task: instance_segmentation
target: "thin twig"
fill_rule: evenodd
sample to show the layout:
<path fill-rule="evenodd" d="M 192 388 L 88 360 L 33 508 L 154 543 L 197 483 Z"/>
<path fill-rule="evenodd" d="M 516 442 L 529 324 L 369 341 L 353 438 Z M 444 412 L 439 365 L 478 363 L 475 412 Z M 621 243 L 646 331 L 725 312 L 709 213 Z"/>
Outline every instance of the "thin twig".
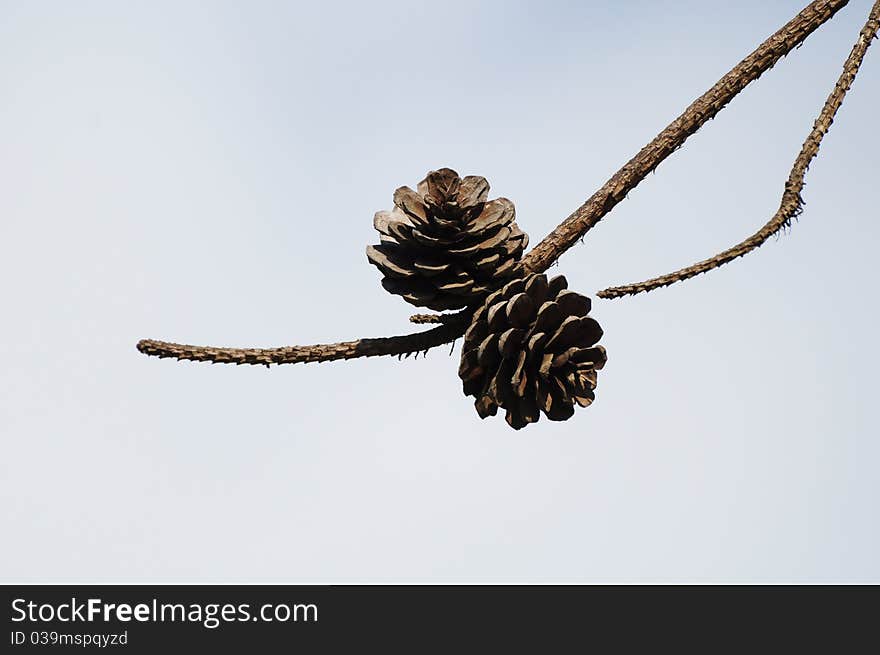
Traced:
<path fill-rule="evenodd" d="M 423 352 L 433 347 L 448 343 L 464 333 L 469 321 L 471 311 L 454 314 L 442 325 L 424 332 L 392 337 L 359 339 L 354 341 L 306 346 L 292 346 L 273 348 L 234 348 L 197 346 L 171 343 L 152 340 L 142 340 L 137 345 L 137 349 L 146 355 L 183 360 L 262 365 L 316 362 L 386 355 L 407 355 L 418 352 Z"/>
<path fill-rule="evenodd" d="M 415 314 L 409 317 L 409 321 L 415 324 L 442 324 L 448 319 L 448 315 L 436 314 Z"/>
<path fill-rule="evenodd" d="M 804 179 L 811 161 L 817 154 L 823 137 L 829 131 L 836 113 L 842 104 L 846 94 L 855 79 L 865 54 L 880 26 L 880 0 L 876 1 L 854 47 L 844 64 L 842 72 L 795 160 L 786 183 L 779 208 L 772 218 L 751 237 L 713 257 L 668 274 L 637 283 L 612 287 L 600 291 L 597 295 L 603 298 L 616 298 L 648 291 L 685 280 L 719 267 L 758 248 L 768 239 L 790 225 L 792 220 L 802 212 L 803 201 L 801 193 L 805 184 Z"/>
<path fill-rule="evenodd" d="M 466 309 L 458 313 L 448 314 L 414 314 L 409 317 L 409 322 L 416 324 L 446 324 L 452 322 L 458 321 L 459 314 L 470 311 L 471 313 L 473 309 L 472 307 L 470 310 Z"/>
<path fill-rule="evenodd" d="M 613 176 L 579 208 L 567 218 L 530 252 L 523 261 L 524 265 L 533 272 L 543 272 L 606 215 L 651 172 L 704 124 L 724 108 L 732 98 L 794 48 L 802 43 L 814 31 L 847 4 L 847 0 L 820 0 L 811 3 L 792 20 L 770 37 L 722 78 L 708 91 L 694 102 L 675 120 Z"/>
<path fill-rule="evenodd" d="M 522 262 L 524 271 L 542 272 L 602 218 L 640 182 L 705 123 L 716 115 L 730 100 L 783 56 L 802 43 L 807 37 L 847 4 L 849 0 L 815 0 L 726 75 L 635 156 L 588 200 L 530 252 Z M 422 333 L 378 339 L 362 339 L 343 343 L 261 349 L 216 348 L 184 345 L 144 339 L 138 343 L 138 350 L 151 356 L 229 363 L 263 364 L 329 361 L 367 356 L 403 354 L 453 341 L 464 334 L 469 313 L 461 312 L 462 318 Z"/>

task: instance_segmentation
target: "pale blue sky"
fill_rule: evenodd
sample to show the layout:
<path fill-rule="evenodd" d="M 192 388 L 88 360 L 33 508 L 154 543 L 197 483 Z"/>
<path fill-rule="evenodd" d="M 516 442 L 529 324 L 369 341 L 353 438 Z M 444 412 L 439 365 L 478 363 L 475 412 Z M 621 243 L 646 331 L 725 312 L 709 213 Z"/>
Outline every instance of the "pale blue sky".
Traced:
<path fill-rule="evenodd" d="M 405 333 L 412 307 L 383 291 L 364 255 L 374 211 L 390 207 L 392 191 L 443 165 L 489 178 L 493 194 L 513 199 L 521 227 L 537 242 L 698 95 L 807 2 L 677 2 L 71 3 L 0 2 L 0 237 L 4 324 L 0 346 L 0 522 L 0 580 L 8 582 L 761 582 L 880 581 L 878 511 L 880 448 L 872 412 L 877 388 L 876 207 L 880 46 L 874 46 L 807 179 L 806 211 L 791 233 L 717 272 L 643 297 L 593 303 L 609 354 L 593 405 L 562 425 L 546 421 L 515 433 L 500 419 L 480 421 L 459 387 L 456 355 L 441 347 L 417 362 L 381 359 L 268 369 L 159 361 L 139 355 L 133 345 L 144 337 L 213 345 L 283 345 Z M 555 268 L 583 293 L 669 271 L 714 253 L 750 234 L 775 211 L 787 172 L 868 12 L 868 0 L 857 0 L 746 91 L 663 165 Z"/>

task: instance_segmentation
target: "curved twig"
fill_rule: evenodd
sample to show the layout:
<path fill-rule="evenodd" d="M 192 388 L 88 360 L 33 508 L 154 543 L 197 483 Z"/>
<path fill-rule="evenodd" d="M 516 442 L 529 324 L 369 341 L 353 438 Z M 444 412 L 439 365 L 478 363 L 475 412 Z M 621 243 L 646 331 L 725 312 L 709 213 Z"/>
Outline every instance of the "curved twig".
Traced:
<path fill-rule="evenodd" d="M 815 0 L 722 78 L 606 182 L 598 191 L 533 249 L 522 261 L 524 272 L 542 272 L 602 218 L 640 182 L 705 123 L 712 118 L 736 95 L 832 17 L 849 0 Z M 432 347 L 453 341 L 465 332 L 469 312 L 458 313 L 459 318 L 422 333 L 378 339 L 363 339 L 342 343 L 260 349 L 219 348 L 184 345 L 145 339 L 137 344 L 138 350 L 147 355 L 212 362 L 258 364 L 314 362 L 382 355 L 398 355 L 422 351 Z"/>
<path fill-rule="evenodd" d="M 880 27 L 880 0 L 876 0 L 874 5 L 854 47 L 844 64 L 843 71 L 826 101 L 814 125 L 794 163 L 786 183 L 779 208 L 773 217 L 751 237 L 713 257 L 668 274 L 637 283 L 612 287 L 597 292 L 599 297 L 610 299 L 649 291 L 691 278 L 719 267 L 758 248 L 769 238 L 790 225 L 792 220 L 802 212 L 803 200 L 801 196 L 805 175 L 811 161 L 817 154 L 823 137 L 830 129 L 835 115 L 842 103 L 856 76 L 865 54 Z"/>
<path fill-rule="evenodd" d="M 346 342 L 305 346 L 292 346 L 273 348 L 244 348 L 206 347 L 147 340 L 138 341 L 137 349 L 144 354 L 163 358 L 220 363 L 263 365 L 316 362 L 386 355 L 406 355 L 426 351 L 434 347 L 450 342 L 464 334 L 470 318 L 470 311 L 451 315 L 444 324 L 425 332 L 382 338 L 369 338 Z"/>
<path fill-rule="evenodd" d="M 593 227 L 651 172 L 704 124 L 722 110 L 730 100 L 795 47 L 799 45 L 814 31 L 847 4 L 848 0 L 820 0 L 811 3 L 793 19 L 769 38 L 725 75 L 708 91 L 694 102 L 675 120 L 613 176 L 580 207 L 567 218 L 530 252 L 523 261 L 524 265 L 533 272 L 543 272 Z"/>

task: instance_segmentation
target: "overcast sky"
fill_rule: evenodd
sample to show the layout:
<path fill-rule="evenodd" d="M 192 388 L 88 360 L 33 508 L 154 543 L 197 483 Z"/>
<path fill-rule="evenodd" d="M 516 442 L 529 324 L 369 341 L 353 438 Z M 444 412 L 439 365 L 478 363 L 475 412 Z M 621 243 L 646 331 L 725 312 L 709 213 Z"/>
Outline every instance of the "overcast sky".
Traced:
<path fill-rule="evenodd" d="M 365 255 L 375 211 L 392 207 L 392 191 L 443 165 L 489 178 L 492 192 L 516 203 L 518 222 L 536 243 L 695 98 L 802 7 L 807 1 L 677 2 L 149 2 L 0 2 L 0 234 L 3 324 L 0 346 L 0 581 L 15 582 L 880 582 L 879 442 L 872 412 L 877 400 L 877 113 L 880 102 L 880 45 L 875 45 L 807 177 L 806 210 L 789 234 L 721 270 L 646 296 L 593 303 L 610 360 L 599 376 L 596 403 L 563 424 L 543 421 L 516 433 L 500 417 L 480 421 L 457 380 L 458 348 L 440 347 L 417 361 L 386 358 L 267 368 L 185 363 L 147 358 L 134 349 L 140 338 L 229 346 L 305 344 L 406 333 L 413 308 L 383 290 Z M 869 0 L 857 0 L 734 100 L 553 268 L 582 293 L 659 274 L 709 256 L 753 233 L 777 208 L 785 177 L 868 13 Z"/>

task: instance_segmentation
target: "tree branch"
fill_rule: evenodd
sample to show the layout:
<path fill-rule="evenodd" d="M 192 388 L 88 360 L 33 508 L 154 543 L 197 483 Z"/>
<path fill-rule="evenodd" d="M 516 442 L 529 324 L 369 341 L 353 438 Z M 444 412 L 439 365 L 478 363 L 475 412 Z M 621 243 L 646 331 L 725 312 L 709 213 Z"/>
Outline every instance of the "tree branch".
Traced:
<path fill-rule="evenodd" d="M 854 80 L 868 48 L 880 27 L 880 0 L 876 0 L 874 5 L 854 47 L 844 64 L 843 70 L 795 160 L 786 184 L 779 208 L 773 217 L 751 237 L 713 257 L 677 271 L 642 282 L 608 288 L 597 293 L 599 297 L 610 299 L 644 292 L 685 280 L 719 267 L 758 248 L 772 236 L 791 224 L 791 220 L 802 213 L 803 200 L 800 194 L 805 184 L 804 179 L 810 163 L 817 154 L 823 137 L 830 129 L 834 118 Z"/>
<path fill-rule="evenodd" d="M 666 128 L 524 258 L 522 262 L 524 272 L 543 272 L 603 217 L 668 156 L 678 148 L 706 122 L 715 116 L 732 98 L 794 48 L 847 4 L 849 0 L 815 0 L 720 80 L 706 93 L 688 107 L 682 115 Z M 425 332 L 387 338 L 365 339 L 340 343 L 260 349 L 217 348 L 177 344 L 144 339 L 137 344 L 138 351 L 151 356 L 239 364 L 259 364 L 313 362 L 381 355 L 398 355 L 422 351 L 454 340 L 462 335 L 467 327 L 470 314 L 466 309 L 457 318 Z"/>
<path fill-rule="evenodd" d="M 768 39 L 724 76 L 708 91 L 694 102 L 675 120 L 613 176 L 580 207 L 529 252 L 523 261 L 524 267 L 534 272 L 543 272 L 603 218 L 658 165 L 676 150 L 707 121 L 711 119 L 751 82 L 775 64 L 778 60 L 803 42 L 813 32 L 847 4 L 849 0 L 818 0 L 811 3 L 793 19 Z"/>
<path fill-rule="evenodd" d="M 470 310 L 450 316 L 444 324 L 424 332 L 392 337 L 359 339 L 354 341 L 306 346 L 292 346 L 273 348 L 233 348 L 197 346 L 142 339 L 136 347 L 141 353 L 162 358 L 220 363 L 263 365 L 317 362 L 387 355 L 406 355 L 426 351 L 432 348 L 452 341 L 464 334 L 470 319 Z"/>

